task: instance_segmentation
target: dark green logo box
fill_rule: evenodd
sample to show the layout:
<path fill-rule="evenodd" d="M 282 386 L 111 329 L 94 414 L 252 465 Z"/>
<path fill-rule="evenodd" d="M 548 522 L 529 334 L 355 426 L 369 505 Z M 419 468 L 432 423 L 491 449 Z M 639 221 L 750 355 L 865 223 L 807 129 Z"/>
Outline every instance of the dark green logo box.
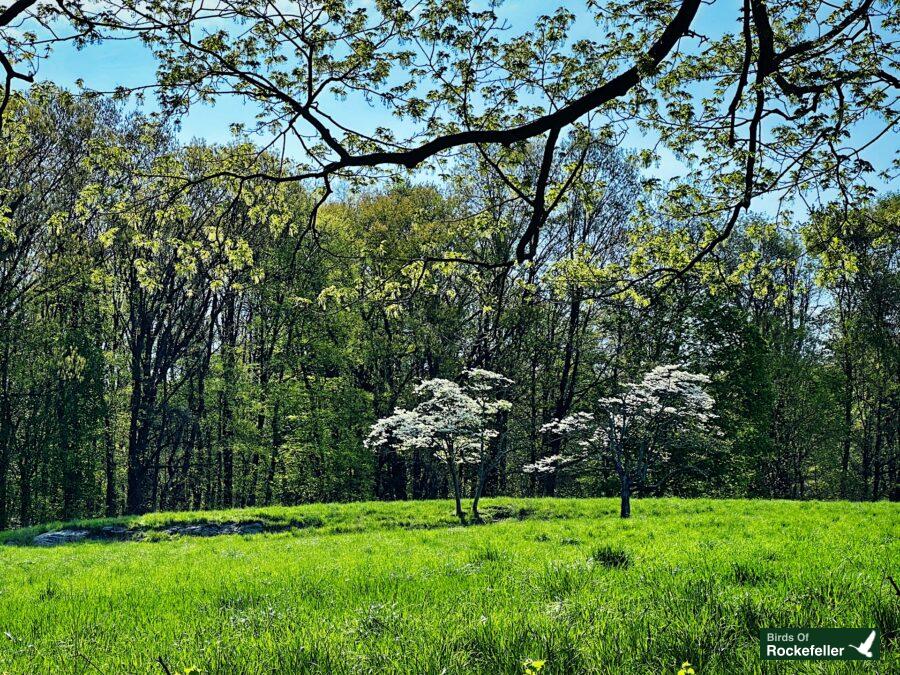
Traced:
<path fill-rule="evenodd" d="M 880 630 L 872 628 L 769 628 L 760 630 L 760 655 L 763 660 L 877 660 L 880 656 Z"/>

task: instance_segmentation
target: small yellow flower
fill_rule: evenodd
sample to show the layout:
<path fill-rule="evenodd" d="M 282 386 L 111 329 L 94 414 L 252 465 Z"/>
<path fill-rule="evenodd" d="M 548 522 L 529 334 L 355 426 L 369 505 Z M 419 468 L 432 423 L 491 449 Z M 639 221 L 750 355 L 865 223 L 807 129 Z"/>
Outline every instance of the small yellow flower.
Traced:
<path fill-rule="evenodd" d="M 696 675 L 694 669 L 689 662 L 686 661 L 682 663 L 681 669 L 678 671 L 677 675 Z"/>
<path fill-rule="evenodd" d="M 546 662 L 545 660 L 540 660 L 526 659 L 523 663 L 525 675 L 539 675 L 544 666 Z"/>

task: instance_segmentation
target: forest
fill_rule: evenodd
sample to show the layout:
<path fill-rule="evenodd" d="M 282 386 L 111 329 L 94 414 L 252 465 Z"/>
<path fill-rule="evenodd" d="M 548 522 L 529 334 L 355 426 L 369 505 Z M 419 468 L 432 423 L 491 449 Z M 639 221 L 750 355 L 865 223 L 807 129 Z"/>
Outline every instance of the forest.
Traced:
<path fill-rule="evenodd" d="M 542 143 L 522 141 L 504 158 L 500 180 L 495 158 L 471 148 L 433 178 L 337 183 L 327 203 L 301 184 L 223 175 L 209 178 L 210 168 L 240 164 L 246 146 L 179 142 L 171 127 L 104 97 L 80 97 L 49 84 L 12 97 L 4 118 L 0 203 L 0 528 L 116 514 L 330 501 L 427 499 L 451 496 L 455 478 L 463 495 L 618 496 L 620 484 L 612 458 L 599 456 L 589 470 L 528 471 L 576 441 L 548 432 L 548 422 L 588 413 L 657 366 L 671 364 L 707 377 L 715 434 L 663 443 L 655 460 L 633 482 L 634 495 L 874 500 L 900 498 L 900 197 L 887 193 L 849 208 L 835 203 L 794 215 L 743 214 L 726 240 L 688 270 L 661 283 L 647 269 L 682 266 L 692 253 L 690 227 L 645 197 L 655 188 L 637 153 L 579 131 L 559 139 L 563 160 L 550 168 L 554 202 L 524 263 L 513 262 L 532 214 L 521 188 L 544 167 Z M 421 381 L 457 381 L 472 368 L 504 376 L 506 405 L 493 411 L 487 462 L 459 461 L 455 472 L 425 444 L 366 443 L 372 425 L 398 408 L 412 408 Z M 275 165 L 279 158 L 262 152 L 260 162 Z"/>
<path fill-rule="evenodd" d="M 0 0 L 0 673 L 544 675 L 675 675 L 900 673 L 900 10 L 895 0 Z"/>

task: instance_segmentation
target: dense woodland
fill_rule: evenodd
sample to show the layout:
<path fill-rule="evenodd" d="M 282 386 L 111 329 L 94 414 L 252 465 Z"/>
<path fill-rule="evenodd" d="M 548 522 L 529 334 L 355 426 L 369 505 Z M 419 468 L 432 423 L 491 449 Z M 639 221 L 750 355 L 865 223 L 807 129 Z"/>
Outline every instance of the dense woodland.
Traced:
<path fill-rule="evenodd" d="M 4 122 L 0 169 L 0 529 L 52 520 L 166 509 L 193 509 L 342 500 L 438 498 L 450 495 L 447 477 L 428 448 L 405 453 L 363 444 L 373 422 L 414 401 L 413 387 L 425 378 L 456 380 L 465 369 L 484 368 L 513 380 L 495 442 L 504 446 L 484 485 L 486 495 L 617 495 L 617 481 L 611 465 L 586 474 L 539 475 L 522 468 L 558 451 L 565 439 L 541 432 L 549 421 L 586 410 L 661 363 L 708 375 L 721 437 L 706 446 L 674 449 L 665 468 L 634 489 L 639 494 L 869 500 L 900 497 L 900 199 L 887 194 L 849 209 L 836 205 L 776 220 L 749 213 L 707 258 L 663 284 L 642 280 L 642 270 L 685 260 L 690 227 L 646 197 L 654 187 L 632 153 L 581 133 L 564 136 L 560 147 L 579 164 L 560 162 L 555 201 L 525 262 L 512 262 L 532 213 L 516 192 L 543 168 L 540 143 L 520 142 L 500 177 L 486 154 L 468 150 L 432 180 L 336 181 L 325 205 L 300 183 L 207 177 L 209 165 L 228 166 L 237 147 L 178 144 L 172 131 L 100 98 L 80 98 L 45 85 L 12 98 Z M 462 466 L 463 488 L 471 492 L 478 477 Z"/>

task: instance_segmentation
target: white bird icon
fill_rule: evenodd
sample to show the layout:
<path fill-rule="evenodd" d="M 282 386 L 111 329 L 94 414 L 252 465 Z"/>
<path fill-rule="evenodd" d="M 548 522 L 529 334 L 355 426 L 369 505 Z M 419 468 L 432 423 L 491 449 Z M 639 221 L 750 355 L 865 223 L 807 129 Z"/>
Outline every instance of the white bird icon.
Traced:
<path fill-rule="evenodd" d="M 872 658 L 871 648 L 875 639 L 876 631 L 873 630 L 869 635 L 867 639 L 858 646 L 851 644 L 850 647 L 854 649 L 867 658 Z"/>

